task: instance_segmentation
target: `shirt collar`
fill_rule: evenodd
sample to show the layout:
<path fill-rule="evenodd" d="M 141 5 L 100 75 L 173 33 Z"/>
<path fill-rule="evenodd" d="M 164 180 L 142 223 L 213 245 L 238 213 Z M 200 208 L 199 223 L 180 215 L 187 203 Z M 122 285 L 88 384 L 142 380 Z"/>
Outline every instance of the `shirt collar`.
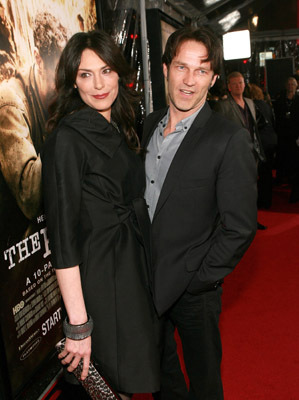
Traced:
<path fill-rule="evenodd" d="M 176 128 L 174 132 L 172 133 L 178 133 L 182 131 L 188 131 L 193 123 L 198 114 L 201 110 L 203 106 L 202 105 L 199 109 L 189 116 L 183 119 L 176 124 Z M 168 122 L 170 113 L 169 108 L 168 109 L 166 114 L 158 124 L 159 130 L 159 132 L 163 134 L 165 128 Z"/>

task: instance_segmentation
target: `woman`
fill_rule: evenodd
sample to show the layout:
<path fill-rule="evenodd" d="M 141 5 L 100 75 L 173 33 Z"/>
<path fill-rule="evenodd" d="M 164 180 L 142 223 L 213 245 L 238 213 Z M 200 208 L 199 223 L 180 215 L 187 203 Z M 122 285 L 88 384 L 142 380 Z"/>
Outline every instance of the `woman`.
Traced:
<path fill-rule="evenodd" d="M 147 210 L 143 197 L 145 181 L 138 140 L 133 128 L 134 116 L 133 107 L 134 93 L 128 89 L 130 70 L 119 50 L 110 36 L 100 31 L 75 34 L 66 45 L 57 67 L 56 80 L 57 97 L 51 108 L 51 117 L 48 122 L 48 128 L 52 131 L 42 153 L 45 209 L 54 264 L 67 316 L 63 324 L 66 341 L 65 349 L 60 355 L 63 364 L 69 364 L 68 371 L 73 371 L 82 357 L 84 365 L 81 380 L 87 377 L 90 355 L 123 399 L 128 399 L 131 393 L 151 392 L 159 390 L 158 381 L 159 358 L 155 333 L 155 315 L 150 296 L 147 264 L 149 252 L 147 248 L 149 224 Z"/>

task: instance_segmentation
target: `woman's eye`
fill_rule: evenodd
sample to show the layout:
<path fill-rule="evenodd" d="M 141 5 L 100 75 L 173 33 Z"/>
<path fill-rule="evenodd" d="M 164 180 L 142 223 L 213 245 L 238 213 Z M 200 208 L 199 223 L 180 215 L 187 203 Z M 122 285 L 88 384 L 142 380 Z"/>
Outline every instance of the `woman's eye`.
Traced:
<path fill-rule="evenodd" d="M 105 74 L 109 74 L 111 71 L 111 69 L 109 68 L 107 68 L 103 70 L 104 75 Z"/>
<path fill-rule="evenodd" d="M 86 78 L 90 76 L 90 73 L 84 72 L 80 74 L 81 79 L 82 78 Z"/>

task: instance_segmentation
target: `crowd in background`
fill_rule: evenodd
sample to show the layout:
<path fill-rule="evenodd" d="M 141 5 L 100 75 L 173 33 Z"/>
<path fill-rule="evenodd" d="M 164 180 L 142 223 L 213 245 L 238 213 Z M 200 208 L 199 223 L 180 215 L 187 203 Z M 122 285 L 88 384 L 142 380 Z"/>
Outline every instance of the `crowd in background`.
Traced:
<path fill-rule="evenodd" d="M 298 128 L 299 124 L 299 70 L 294 75 L 287 78 L 285 83 L 285 87 L 276 98 L 271 98 L 268 92 L 258 84 L 244 81 L 245 85 L 243 95 L 245 99 L 252 99 L 254 103 L 255 115 L 252 115 L 252 119 L 256 121 L 259 139 L 265 158 L 258 163 L 258 207 L 264 209 L 270 209 L 272 202 L 272 192 L 273 186 L 285 186 L 290 188 L 289 202 L 294 203 L 299 201 L 299 132 Z M 221 108 L 232 98 L 232 94 L 229 88 L 229 83 L 220 78 L 210 92 L 208 99 L 212 108 L 221 112 Z"/>

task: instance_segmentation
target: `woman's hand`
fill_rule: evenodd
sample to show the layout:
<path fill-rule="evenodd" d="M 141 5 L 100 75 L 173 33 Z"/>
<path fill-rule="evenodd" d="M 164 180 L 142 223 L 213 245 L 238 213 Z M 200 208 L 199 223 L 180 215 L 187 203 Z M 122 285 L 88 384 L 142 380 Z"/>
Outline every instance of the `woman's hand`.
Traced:
<path fill-rule="evenodd" d="M 66 337 L 65 347 L 63 351 L 59 353 L 58 357 L 63 365 L 68 365 L 67 369 L 70 373 L 77 367 L 81 359 L 83 359 L 83 367 L 81 375 L 81 380 L 83 380 L 87 377 L 88 373 L 90 360 L 91 350 L 91 336 L 81 340 L 73 340 Z"/>

